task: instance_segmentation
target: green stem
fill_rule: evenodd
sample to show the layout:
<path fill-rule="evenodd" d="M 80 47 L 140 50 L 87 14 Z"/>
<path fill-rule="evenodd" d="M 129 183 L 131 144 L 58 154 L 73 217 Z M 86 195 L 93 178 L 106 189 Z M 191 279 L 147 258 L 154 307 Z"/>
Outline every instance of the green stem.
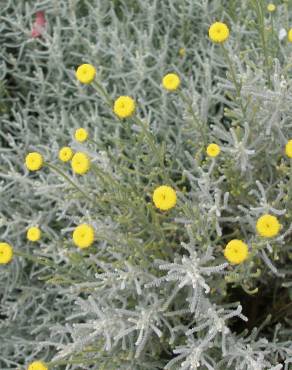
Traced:
<path fill-rule="evenodd" d="M 150 133 L 145 123 L 136 116 L 134 117 L 133 118 L 134 122 L 142 128 L 142 131 L 146 138 L 148 142 L 151 149 L 152 149 L 153 153 L 155 153 L 159 161 L 159 163 L 163 171 L 161 175 L 165 180 L 169 181 L 169 176 L 167 175 L 164 163 L 164 155 L 165 149 L 163 146 L 161 152 L 159 149 L 152 134 Z"/>
<path fill-rule="evenodd" d="M 258 27 L 260 34 L 263 48 L 265 63 L 267 77 L 268 83 L 268 87 L 271 88 L 270 69 L 269 61 L 268 56 L 267 41 L 266 43 L 265 30 L 264 17 L 262 5 L 261 0 L 251 0 L 254 4 L 258 19 Z"/>
<path fill-rule="evenodd" d="M 202 123 L 200 121 L 196 115 L 193 109 L 192 104 L 188 97 L 184 94 L 182 90 L 178 89 L 178 93 L 181 98 L 188 107 L 189 113 L 190 113 L 197 128 L 198 128 L 201 135 L 202 140 L 205 146 L 206 144 L 207 146 L 207 140 L 204 132 Z"/>
<path fill-rule="evenodd" d="M 159 152 L 156 146 L 155 140 L 154 139 L 150 132 L 149 132 L 147 127 L 143 121 L 141 120 L 136 116 L 132 118 L 136 124 L 142 128 L 142 131 L 144 135 L 145 135 L 152 150 L 158 154 L 159 154 Z"/>
<path fill-rule="evenodd" d="M 37 257 L 33 255 L 32 255 L 17 251 L 14 251 L 14 254 L 17 256 L 22 257 L 29 260 L 34 262 L 45 266 L 57 268 L 59 266 L 57 265 L 51 261 L 42 257 Z"/>
<path fill-rule="evenodd" d="M 47 364 L 49 367 L 50 368 L 54 367 L 58 365 L 64 365 L 75 364 L 80 365 L 80 364 L 84 365 L 85 364 L 89 365 L 92 364 L 96 364 L 99 359 L 100 361 L 100 358 L 85 359 L 80 358 L 82 359 L 65 360 L 61 360 L 48 363 Z"/>
<path fill-rule="evenodd" d="M 236 91 L 237 99 L 238 97 L 240 105 L 243 114 L 245 117 L 246 112 L 246 108 L 243 106 L 241 98 L 241 85 L 237 80 L 235 70 L 231 59 L 227 50 L 224 45 L 225 44 L 221 44 L 224 56 L 229 66 L 231 74 L 232 81 L 235 87 Z"/>
<path fill-rule="evenodd" d="M 84 196 L 85 198 L 91 202 L 94 200 L 92 199 L 81 189 L 62 171 L 57 167 L 50 163 L 46 162 L 44 164 L 55 171 L 56 172 L 60 175 L 70 184 Z"/>
<path fill-rule="evenodd" d="M 275 30 L 274 21 L 274 15 L 272 12 L 271 17 L 271 25 L 272 43 L 272 48 L 271 53 L 273 58 L 276 58 L 279 53 L 280 48 L 279 47 L 279 42 L 276 29 Z"/>
<path fill-rule="evenodd" d="M 164 233 L 161 226 L 158 216 L 155 209 L 153 208 L 152 204 L 149 204 L 147 207 L 150 212 L 152 220 L 152 224 L 153 224 L 157 232 L 158 239 L 159 239 L 163 240 L 166 246 L 168 247 L 166 238 L 165 237 Z"/>
<path fill-rule="evenodd" d="M 101 144 L 92 139 L 88 139 L 88 143 L 89 142 L 98 146 Z"/>
<path fill-rule="evenodd" d="M 290 169 L 289 180 L 288 195 L 288 202 L 291 202 L 292 198 L 292 157 L 290 160 Z"/>
<path fill-rule="evenodd" d="M 232 80 L 234 84 L 236 89 L 237 97 L 240 98 L 241 89 L 241 85 L 240 84 L 237 80 L 236 75 L 233 64 L 231 60 L 228 52 L 224 45 L 225 44 L 221 44 L 222 49 L 224 54 L 225 59 L 226 59 L 230 69 Z"/>
<path fill-rule="evenodd" d="M 92 85 L 97 91 L 98 92 L 104 97 L 106 101 L 109 106 L 110 107 L 114 106 L 112 100 L 109 95 L 100 83 L 95 80 L 92 84 Z"/>
<path fill-rule="evenodd" d="M 284 15 L 285 21 L 284 21 L 286 30 L 290 29 L 289 28 L 289 17 L 290 19 L 289 14 L 290 16 L 288 1 L 287 1 L 283 4 L 284 8 Z"/>

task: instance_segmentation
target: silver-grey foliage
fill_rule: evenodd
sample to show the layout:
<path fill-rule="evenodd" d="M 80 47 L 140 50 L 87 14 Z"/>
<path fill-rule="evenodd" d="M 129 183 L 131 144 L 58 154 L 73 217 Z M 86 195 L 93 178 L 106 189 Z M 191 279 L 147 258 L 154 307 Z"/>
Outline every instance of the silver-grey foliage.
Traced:
<path fill-rule="evenodd" d="M 278 34 L 292 25 L 290 1 L 280 2 L 275 13 L 268 14 L 264 0 L 47 0 L 40 1 L 0 0 L 0 6 L 0 222 L 1 240 L 13 245 L 15 256 L 8 266 L 0 265 L 0 369 L 23 369 L 34 360 L 46 361 L 50 369 L 143 370 L 168 369 L 201 370 L 288 370 L 292 368 L 291 322 L 292 162 L 285 154 L 285 145 L 292 136 L 291 44 Z M 130 95 L 136 100 L 139 121 L 117 119 L 103 96 L 92 87 L 79 84 L 75 77 L 75 70 L 81 63 L 91 63 L 97 68 L 97 79 L 113 100 L 120 95 Z M 92 169 L 84 177 L 73 174 L 69 165 L 58 161 L 58 150 L 68 144 L 73 150 L 86 152 L 92 159 Z M 152 203 L 153 190 L 164 183 L 172 186 L 178 194 L 177 207 L 167 212 L 159 212 Z M 230 239 L 242 239 L 249 245 L 250 258 L 236 267 L 228 263 L 222 251 Z M 277 216 L 282 226 L 279 236 L 270 240 L 260 238 L 256 232 L 256 219 L 266 212 Z M 38 151 L 76 184 L 80 191 L 62 176 L 46 166 L 36 173 L 31 173 L 24 167 L 24 157 L 30 151 Z M 72 231 L 79 223 L 90 223 L 95 229 L 95 243 L 87 250 L 78 250 L 72 243 Z M 208 40 L 208 28 L 214 20 L 223 20 L 230 26 L 231 33 L 224 49 Z M 180 93 L 168 93 L 161 88 L 161 78 L 168 72 L 177 72 L 182 81 Z M 47 23 L 42 36 L 34 39 L 31 34 L 36 11 L 44 11 Z M 29 243 L 26 238 L 27 228 L 38 224 L 44 233 L 39 243 Z M 87 128 L 91 140 L 77 144 L 73 137 L 75 128 Z M 207 143 L 219 143 L 222 152 L 216 159 L 205 156 Z"/>

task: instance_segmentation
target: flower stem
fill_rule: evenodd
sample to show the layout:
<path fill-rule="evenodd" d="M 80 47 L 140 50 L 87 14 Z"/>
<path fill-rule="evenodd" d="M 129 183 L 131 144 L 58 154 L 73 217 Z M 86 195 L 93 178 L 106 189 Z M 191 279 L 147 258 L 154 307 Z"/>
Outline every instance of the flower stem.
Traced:
<path fill-rule="evenodd" d="M 289 184 L 290 184 L 288 188 L 288 202 L 291 202 L 292 198 L 292 157 L 290 160 L 290 169 L 289 180 Z"/>
<path fill-rule="evenodd" d="M 112 100 L 109 95 L 100 83 L 95 80 L 92 84 L 92 85 L 97 91 L 98 92 L 104 97 L 106 101 L 110 108 L 113 104 Z"/>
<path fill-rule="evenodd" d="M 55 171 L 56 172 L 60 175 L 70 184 L 84 196 L 85 198 L 91 202 L 94 201 L 81 189 L 62 171 L 57 167 L 50 163 L 46 162 L 44 164 Z"/>
<path fill-rule="evenodd" d="M 88 143 L 89 142 L 98 146 L 101 144 L 92 139 L 88 139 Z"/>
<path fill-rule="evenodd" d="M 245 117 L 246 112 L 246 108 L 243 105 L 241 99 L 241 83 L 238 82 L 236 76 L 234 66 L 232 60 L 231 60 L 228 52 L 223 43 L 221 45 L 223 52 L 225 58 L 229 66 L 231 74 L 232 81 L 234 84 L 236 91 L 237 98 L 239 99 L 239 103 L 243 114 Z"/>
<path fill-rule="evenodd" d="M 236 92 L 238 97 L 240 97 L 241 87 L 240 83 L 237 81 L 235 72 L 233 64 L 231 60 L 228 52 L 224 45 L 225 44 L 221 44 L 222 49 L 224 54 L 225 59 L 226 59 L 230 69 L 232 80 L 235 86 Z"/>
<path fill-rule="evenodd" d="M 260 0 L 251 0 L 254 4 L 255 10 L 257 14 L 258 22 L 258 28 L 261 38 L 264 55 L 265 62 L 266 72 L 268 83 L 268 87 L 271 88 L 270 69 L 269 61 L 268 56 L 268 51 L 265 33 L 264 15 L 263 12 L 262 1 Z"/>
<path fill-rule="evenodd" d="M 148 129 L 144 122 L 141 120 L 136 116 L 133 119 L 135 123 L 141 127 L 142 131 L 146 138 L 152 150 L 156 155 L 159 161 L 160 165 L 163 170 L 162 176 L 166 179 L 165 180 L 169 181 L 169 177 L 166 173 L 166 171 L 164 163 L 164 155 L 165 149 L 163 145 L 161 150 L 160 151 L 156 144 L 155 139 Z"/>
<path fill-rule="evenodd" d="M 42 265 L 50 267 L 54 267 L 55 268 L 59 266 L 55 264 L 55 263 L 48 259 L 44 257 L 37 257 L 33 255 L 32 255 L 17 251 L 14 251 L 14 254 L 19 257 L 22 257 L 29 260 Z"/>
<path fill-rule="evenodd" d="M 184 94 L 182 90 L 178 89 L 178 93 L 181 98 L 183 101 L 188 107 L 189 113 L 190 113 L 197 128 L 198 128 L 201 135 L 202 140 L 205 146 L 206 144 L 207 146 L 207 141 L 203 128 L 203 126 L 199 119 L 195 113 L 192 106 L 190 99 Z"/>

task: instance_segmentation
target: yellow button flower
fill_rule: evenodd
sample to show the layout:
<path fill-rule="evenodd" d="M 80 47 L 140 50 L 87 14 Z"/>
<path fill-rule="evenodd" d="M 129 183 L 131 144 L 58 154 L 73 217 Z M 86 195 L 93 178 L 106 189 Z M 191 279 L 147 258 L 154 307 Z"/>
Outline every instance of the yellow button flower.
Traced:
<path fill-rule="evenodd" d="M 74 135 L 75 139 L 79 142 L 83 142 L 87 140 L 88 136 L 88 132 L 84 128 L 80 128 L 76 130 Z"/>
<path fill-rule="evenodd" d="M 69 147 L 62 147 L 59 152 L 59 159 L 64 162 L 67 162 L 71 160 L 73 155 L 73 152 L 71 148 Z"/>
<path fill-rule="evenodd" d="M 276 6 L 272 3 L 271 3 L 267 5 L 267 10 L 270 12 L 274 12 L 276 10 Z"/>
<path fill-rule="evenodd" d="M 82 249 L 90 247 L 93 243 L 95 234 L 94 233 L 94 228 L 90 225 L 86 224 L 82 224 L 78 226 L 74 229 L 73 236 L 73 240 L 76 246 L 77 246 Z"/>
<path fill-rule="evenodd" d="M 13 249 L 11 245 L 7 243 L 3 242 L 1 242 L 0 245 L 0 264 L 6 264 L 10 262 L 12 260 L 13 256 Z"/>
<path fill-rule="evenodd" d="M 246 260 L 248 256 L 248 248 L 247 244 L 242 241 L 237 239 L 234 239 L 227 243 L 227 244 L 224 250 L 224 255 L 227 260 L 232 264 L 239 264 Z"/>
<path fill-rule="evenodd" d="M 113 109 L 115 114 L 120 118 L 127 118 L 133 115 L 135 111 L 135 102 L 131 97 L 127 96 L 121 96 L 115 100 Z"/>
<path fill-rule="evenodd" d="M 288 36 L 288 41 L 291 42 L 292 42 L 292 28 L 290 29 L 289 29 L 288 34 L 287 38 Z"/>
<path fill-rule="evenodd" d="M 279 233 L 281 226 L 277 218 L 274 216 L 267 214 L 265 214 L 258 219 L 256 224 L 256 228 L 259 235 L 263 237 L 267 237 L 270 238 L 275 236 Z"/>
<path fill-rule="evenodd" d="M 174 91 L 178 89 L 180 85 L 181 82 L 179 77 L 177 74 L 173 73 L 169 73 L 164 76 L 162 80 L 162 84 L 165 90 L 166 89 L 168 91 Z"/>
<path fill-rule="evenodd" d="M 292 139 L 288 141 L 285 147 L 285 151 L 286 155 L 290 158 L 292 158 Z"/>
<path fill-rule="evenodd" d="M 210 144 L 209 144 L 206 150 L 208 156 L 212 157 L 216 157 L 220 154 L 221 150 L 219 146 L 217 144 L 213 143 L 212 143 Z"/>
<path fill-rule="evenodd" d="M 184 57 L 186 53 L 186 49 L 183 47 L 179 49 L 179 53 L 180 57 Z"/>
<path fill-rule="evenodd" d="M 90 159 L 88 155 L 82 152 L 79 152 L 75 153 L 72 159 L 71 164 L 72 170 L 76 173 L 80 175 L 87 173 L 90 168 Z"/>
<path fill-rule="evenodd" d="M 46 364 L 40 361 L 35 361 L 28 365 L 28 370 L 48 370 L 48 367 L 45 365 Z"/>
<path fill-rule="evenodd" d="M 40 228 L 36 227 L 30 227 L 27 231 L 27 239 L 30 241 L 34 242 L 38 241 L 41 237 L 41 232 Z"/>
<path fill-rule="evenodd" d="M 41 154 L 36 152 L 31 152 L 26 156 L 25 161 L 26 167 L 31 171 L 36 171 L 40 169 L 43 165 L 43 158 Z"/>
<path fill-rule="evenodd" d="M 76 77 L 81 83 L 86 84 L 90 84 L 95 78 L 96 74 L 96 70 L 94 66 L 90 64 L 83 64 L 79 66 L 76 71 Z"/>
<path fill-rule="evenodd" d="M 229 35 L 229 30 L 228 26 L 224 23 L 220 22 L 216 22 L 212 24 L 209 29 L 209 37 L 213 42 L 218 43 L 222 43 L 228 39 Z"/>
<path fill-rule="evenodd" d="M 172 208 L 176 205 L 177 198 L 175 190 L 172 187 L 164 185 L 160 186 L 154 190 L 153 197 L 153 201 L 156 207 L 162 210 L 168 210 Z"/>

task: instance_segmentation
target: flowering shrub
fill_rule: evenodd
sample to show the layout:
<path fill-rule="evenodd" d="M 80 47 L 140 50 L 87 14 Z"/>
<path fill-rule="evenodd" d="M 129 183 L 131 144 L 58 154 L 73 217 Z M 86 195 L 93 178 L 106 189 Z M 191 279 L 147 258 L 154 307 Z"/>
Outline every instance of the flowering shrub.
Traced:
<path fill-rule="evenodd" d="M 291 21 L 289 1 L 267 3 L 263 0 L 236 1 L 214 0 L 195 1 L 115 0 L 22 2 L 11 0 L 2 9 L 0 92 L 1 135 L 0 272 L 0 368 L 38 370 L 65 369 L 128 370 L 183 369 L 288 370 L 292 367 L 291 322 L 292 151 L 291 100 Z"/>

